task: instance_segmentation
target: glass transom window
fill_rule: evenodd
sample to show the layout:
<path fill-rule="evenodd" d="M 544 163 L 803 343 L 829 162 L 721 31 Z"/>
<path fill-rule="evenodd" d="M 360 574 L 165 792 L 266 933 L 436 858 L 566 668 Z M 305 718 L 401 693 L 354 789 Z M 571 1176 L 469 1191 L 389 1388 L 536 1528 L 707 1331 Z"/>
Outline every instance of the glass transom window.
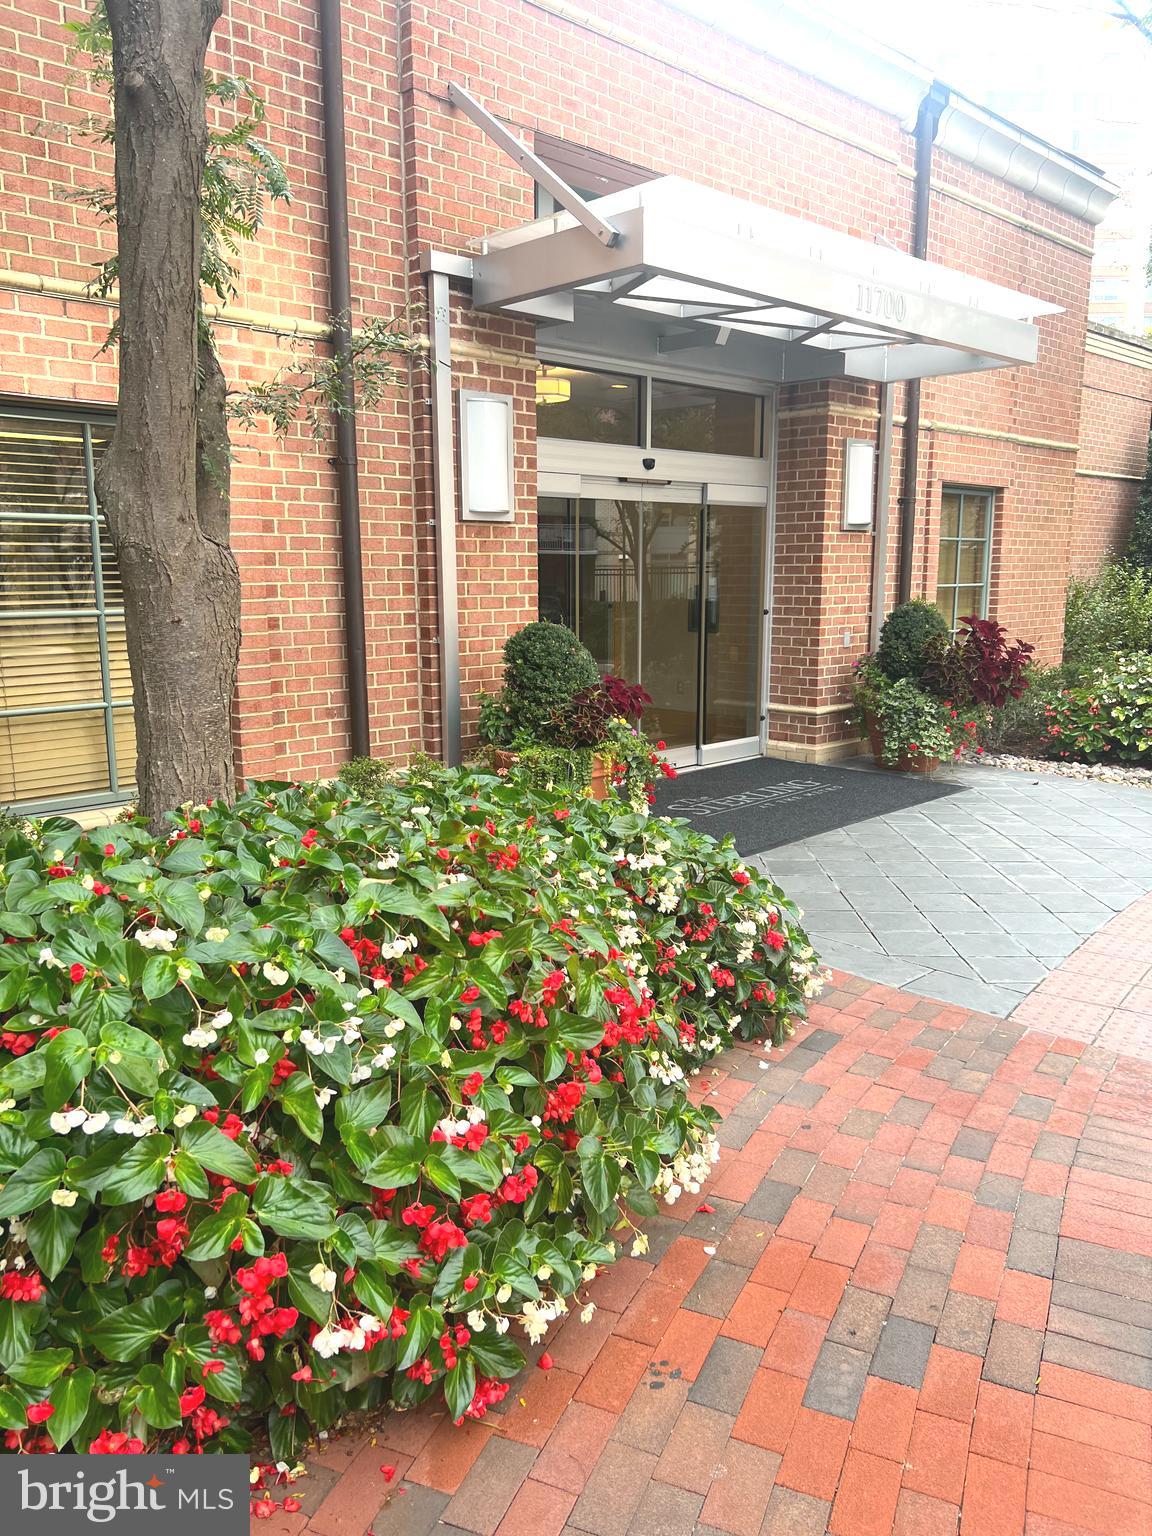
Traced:
<path fill-rule="evenodd" d="M 134 782 L 135 743 L 123 603 L 116 561 L 95 495 L 94 470 L 110 435 L 111 422 L 28 415 L 0 415 L 0 804 L 48 806 L 126 798 Z"/>
<path fill-rule="evenodd" d="M 942 497 L 936 604 L 954 633 L 965 617 L 987 617 L 994 498 L 991 491 L 945 487 Z"/>

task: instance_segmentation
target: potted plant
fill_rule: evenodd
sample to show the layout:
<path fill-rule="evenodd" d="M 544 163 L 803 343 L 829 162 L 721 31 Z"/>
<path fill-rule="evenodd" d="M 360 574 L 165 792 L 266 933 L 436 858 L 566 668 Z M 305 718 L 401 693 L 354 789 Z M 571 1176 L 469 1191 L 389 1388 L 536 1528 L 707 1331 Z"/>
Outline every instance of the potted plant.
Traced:
<path fill-rule="evenodd" d="M 509 638 L 504 647 L 504 686 L 498 695 L 481 694 L 479 732 L 490 765 L 499 772 L 517 772 L 539 787 L 562 789 L 604 800 L 615 789 L 623 793 L 635 809 L 646 809 L 651 799 L 651 786 L 658 773 L 672 771 L 640 729 L 639 720 L 650 698 L 643 689 L 614 676 L 602 677 L 596 662 L 570 629 L 542 620 L 524 627 Z"/>

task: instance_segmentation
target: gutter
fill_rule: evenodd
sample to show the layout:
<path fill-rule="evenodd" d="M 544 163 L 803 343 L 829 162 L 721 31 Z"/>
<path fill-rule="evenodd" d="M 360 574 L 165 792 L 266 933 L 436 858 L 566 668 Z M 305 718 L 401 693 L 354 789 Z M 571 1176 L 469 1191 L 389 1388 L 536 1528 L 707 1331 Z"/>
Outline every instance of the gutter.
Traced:
<path fill-rule="evenodd" d="M 920 432 L 921 382 L 917 377 L 906 384 L 901 489 L 899 504 L 899 556 L 898 603 L 905 603 L 911 598 L 915 540 Z M 934 84 L 920 104 L 915 130 L 915 160 L 912 255 L 920 259 L 928 259 L 933 148 L 940 120 L 948 101 L 947 89 Z"/>
<path fill-rule="evenodd" d="M 369 717 L 355 388 L 355 375 L 352 359 L 351 290 L 341 11 L 340 0 L 317 0 L 320 47 L 321 85 L 329 260 L 329 299 L 341 405 L 334 413 L 338 508 L 348 696 L 350 756 L 370 756 L 371 740 Z"/>

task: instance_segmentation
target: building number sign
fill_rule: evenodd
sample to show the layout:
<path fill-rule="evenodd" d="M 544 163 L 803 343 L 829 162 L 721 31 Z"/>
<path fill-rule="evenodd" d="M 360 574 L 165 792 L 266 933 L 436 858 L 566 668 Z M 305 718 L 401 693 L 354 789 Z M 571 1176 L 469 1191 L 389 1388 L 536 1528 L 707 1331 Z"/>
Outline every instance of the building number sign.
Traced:
<path fill-rule="evenodd" d="M 857 306 L 860 313 L 880 321 L 903 322 L 906 312 L 906 296 L 898 291 L 879 285 L 860 282 L 858 286 L 858 295 Z"/>

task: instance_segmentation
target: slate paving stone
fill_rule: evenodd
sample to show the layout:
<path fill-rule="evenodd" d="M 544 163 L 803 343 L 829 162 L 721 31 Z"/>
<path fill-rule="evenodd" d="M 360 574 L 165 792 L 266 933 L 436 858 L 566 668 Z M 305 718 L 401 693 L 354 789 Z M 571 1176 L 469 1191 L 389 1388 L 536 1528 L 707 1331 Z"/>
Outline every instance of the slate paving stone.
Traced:
<path fill-rule="evenodd" d="M 1014 1212 L 1022 1189 L 1022 1180 L 1006 1175 L 986 1172 L 982 1177 L 975 1192 L 976 1204 L 1006 1212 Z"/>
<path fill-rule="evenodd" d="M 426 1486 L 406 1482 L 399 1485 L 396 1493 L 371 1523 L 372 1536 L 429 1536 L 440 1528 L 440 1517 L 449 1502 L 449 1496 Z"/>
<path fill-rule="evenodd" d="M 1058 1241 L 1055 1233 L 1028 1229 L 1016 1226 L 1012 1234 L 1006 1256 L 1006 1268 L 1042 1277 L 1051 1278 L 1055 1271 Z"/>
<path fill-rule="evenodd" d="M 1044 1338 L 1043 1357 L 1045 1361 L 1094 1376 L 1136 1387 L 1146 1391 L 1152 1390 L 1152 1359 L 1109 1348 L 1068 1336 L 1049 1333 Z"/>
<path fill-rule="evenodd" d="M 868 1291 L 849 1284 L 845 1289 L 836 1312 L 828 1328 L 827 1339 L 871 1355 L 877 1347 L 891 1304 L 890 1298 L 880 1293 Z"/>
<path fill-rule="evenodd" d="M 770 1176 L 762 1181 L 745 1205 L 744 1214 L 752 1219 L 777 1224 L 784 1218 L 793 1201 L 800 1193 L 800 1185 L 784 1183 Z"/>
<path fill-rule="evenodd" d="M 724 1319 L 747 1282 L 748 1272 L 742 1267 L 713 1258 L 707 1265 L 699 1278 L 689 1291 L 684 1303 L 687 1310 Z"/>
<path fill-rule="evenodd" d="M 749 1387 L 762 1358 L 763 1350 L 726 1337 L 720 1337 L 715 1340 L 689 1392 L 689 1401 L 727 1413 L 737 1414 Z"/>
<path fill-rule="evenodd" d="M 1114 1249 L 1061 1237 L 1059 1243 L 1054 1272 L 1055 1278 L 1115 1294 L 1130 1299 L 1145 1299 L 1152 1294 L 1152 1258 L 1121 1252 Z"/>
<path fill-rule="evenodd" d="M 992 1132 L 963 1127 L 957 1134 L 951 1145 L 951 1153 L 955 1156 L 985 1162 L 990 1154 L 995 1143 L 995 1136 Z"/>
<path fill-rule="evenodd" d="M 802 1404 L 811 1410 L 850 1420 L 855 1418 L 869 1372 L 871 1353 L 851 1348 L 839 1343 L 826 1341 L 822 1347 L 809 1377 Z"/>
<path fill-rule="evenodd" d="M 804 1039 L 803 1046 L 805 1051 L 818 1055 L 822 1055 L 837 1045 L 841 1043 L 843 1037 L 832 1031 L 819 1029 L 814 1031 Z"/>
<path fill-rule="evenodd" d="M 1045 1336 L 1043 1332 L 997 1319 L 993 1324 L 985 1355 L 982 1375 L 984 1379 L 1005 1387 L 1033 1394 L 1037 1391 L 1037 1380 Z"/>
<path fill-rule="evenodd" d="M 1057 1280 L 1052 1285 L 1051 1300 L 1052 1306 L 1065 1307 L 1081 1313 L 1090 1314 L 1146 1329 L 1152 1329 L 1152 1299 L 1128 1298 L 1104 1291 Z"/>
<path fill-rule="evenodd" d="M 890 1317 L 884 1326 L 879 1343 L 872 1357 L 871 1374 L 892 1382 L 919 1389 L 922 1384 L 934 1336 L 934 1329 L 929 1325 L 899 1317 Z"/>
<path fill-rule="evenodd" d="M 892 1304 L 892 1319 L 906 1319 L 934 1327 L 939 1323 L 948 1293 L 949 1274 L 922 1268 L 910 1264 L 905 1269 Z"/>
<path fill-rule="evenodd" d="M 946 1276 L 952 1274 L 960 1247 L 963 1241 L 963 1233 L 951 1229 L 928 1224 L 921 1227 L 916 1236 L 910 1255 L 910 1263 L 920 1269 L 939 1272 Z"/>
<path fill-rule="evenodd" d="M 805 1107 L 814 1107 L 827 1092 L 827 1088 L 823 1085 L 800 1081 L 784 1095 L 783 1102 L 793 1105 Z"/>
<path fill-rule="evenodd" d="M 995 1313 L 995 1302 L 962 1292 L 949 1291 L 936 1332 L 936 1342 L 944 1347 L 982 1356 L 987 1346 Z"/>
<path fill-rule="evenodd" d="M 1037 1139 L 1033 1154 L 1036 1159 L 1065 1166 L 1072 1166 L 1079 1144 L 1076 1138 L 1052 1132 L 1045 1131 L 1041 1133 Z"/>
<path fill-rule="evenodd" d="M 887 1120 L 893 1123 L 919 1128 L 923 1123 L 932 1107 L 931 1101 L 905 1096 L 897 1101 L 886 1117 Z"/>

